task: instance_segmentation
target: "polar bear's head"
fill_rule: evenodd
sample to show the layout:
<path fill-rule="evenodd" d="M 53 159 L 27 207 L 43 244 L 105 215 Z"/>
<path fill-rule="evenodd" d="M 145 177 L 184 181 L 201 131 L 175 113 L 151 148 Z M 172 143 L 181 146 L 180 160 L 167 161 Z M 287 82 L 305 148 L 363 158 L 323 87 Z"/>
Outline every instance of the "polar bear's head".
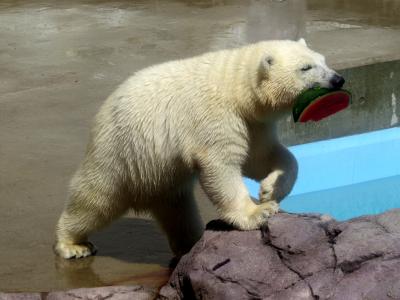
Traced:
<path fill-rule="evenodd" d="M 286 40 L 265 42 L 261 44 L 261 60 L 258 71 L 258 87 L 260 94 L 265 96 L 270 105 L 277 109 L 288 108 L 293 106 L 295 99 L 303 90 L 314 87 L 341 88 L 344 83 L 344 78 L 327 66 L 325 60 L 324 56 L 308 48 L 303 38 L 298 41 L 290 41 Z"/>

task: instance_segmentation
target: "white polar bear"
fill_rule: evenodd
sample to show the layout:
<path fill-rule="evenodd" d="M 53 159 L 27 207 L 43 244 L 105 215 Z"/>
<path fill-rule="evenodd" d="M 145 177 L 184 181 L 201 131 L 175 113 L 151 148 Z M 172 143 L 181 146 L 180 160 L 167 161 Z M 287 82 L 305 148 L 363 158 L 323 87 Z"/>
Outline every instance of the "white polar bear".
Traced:
<path fill-rule="evenodd" d="M 270 216 L 278 211 L 278 202 L 290 192 L 297 176 L 297 164 L 295 158 L 278 140 L 275 129 L 276 120 L 291 109 L 295 98 L 301 91 L 316 85 L 324 87 L 340 87 L 344 82 L 343 78 L 327 67 L 323 56 L 309 49 L 301 38 L 298 42 L 285 40 L 260 42 L 237 49 L 214 52 L 187 59 L 169 62 L 141 70 L 127 80 L 106 100 L 96 117 L 85 159 L 72 180 L 70 188 L 70 200 L 61 216 L 57 226 L 55 251 L 64 258 L 83 257 L 93 254 L 95 249 L 87 240 L 88 235 L 109 223 L 131 209 L 137 212 L 150 212 L 158 222 L 167 235 L 172 251 L 178 256 L 188 251 L 201 235 L 203 227 L 193 196 L 193 186 L 198 179 L 203 189 L 218 211 L 221 218 L 242 230 L 256 229 Z M 253 202 L 243 181 L 243 175 L 261 182 L 259 204 Z"/>

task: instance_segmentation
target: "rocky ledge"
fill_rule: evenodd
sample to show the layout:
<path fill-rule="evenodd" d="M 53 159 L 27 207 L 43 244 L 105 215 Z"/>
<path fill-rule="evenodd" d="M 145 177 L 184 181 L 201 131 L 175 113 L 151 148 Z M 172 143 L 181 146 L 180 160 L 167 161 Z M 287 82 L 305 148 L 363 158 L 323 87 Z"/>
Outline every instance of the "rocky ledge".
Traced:
<path fill-rule="evenodd" d="M 338 222 L 326 216 L 307 214 L 302 215 L 281 213 L 271 218 L 266 226 L 260 231 L 250 231 L 246 232 L 234 230 L 220 221 L 213 221 L 208 224 L 204 235 L 189 253 L 182 258 L 173 273 L 167 285 L 161 289 L 159 299 L 166 299 L 332 299 L 400 299 L 400 210 L 392 210 L 382 214 L 357 218 L 344 222 Z"/>
<path fill-rule="evenodd" d="M 269 219 L 268 223 L 261 230 L 249 231 L 239 231 L 220 221 L 213 221 L 209 223 L 202 238 L 187 255 L 183 256 L 174 271 L 168 283 L 159 292 L 139 286 L 115 286 L 44 293 L 22 294 L 8 294 L 0 293 L 0 299 L 10 300 L 19 299 L 31 300 L 84 299 L 112 299 L 116 300 L 133 299 L 215 299 L 222 300 L 268 299 L 281 300 L 296 299 L 365 300 L 400 299 L 400 208 L 378 215 L 361 217 L 344 222 L 338 222 L 327 216 L 312 214 L 293 214 L 281 213 Z"/>

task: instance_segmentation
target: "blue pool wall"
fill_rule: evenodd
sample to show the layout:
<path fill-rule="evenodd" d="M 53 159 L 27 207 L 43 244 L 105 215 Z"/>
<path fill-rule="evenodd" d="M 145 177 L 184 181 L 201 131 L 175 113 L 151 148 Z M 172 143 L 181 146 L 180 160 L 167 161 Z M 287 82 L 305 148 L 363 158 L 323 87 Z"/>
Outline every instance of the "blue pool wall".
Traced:
<path fill-rule="evenodd" d="M 400 127 L 393 128 L 328 140 L 294 146 L 289 148 L 298 160 L 299 168 L 298 179 L 291 193 L 281 204 L 283 209 L 294 212 L 311 212 L 328 213 L 339 219 L 345 219 L 364 214 L 378 213 L 390 208 L 400 207 Z M 249 179 L 244 179 L 252 196 L 257 198 L 258 194 L 259 184 Z"/>

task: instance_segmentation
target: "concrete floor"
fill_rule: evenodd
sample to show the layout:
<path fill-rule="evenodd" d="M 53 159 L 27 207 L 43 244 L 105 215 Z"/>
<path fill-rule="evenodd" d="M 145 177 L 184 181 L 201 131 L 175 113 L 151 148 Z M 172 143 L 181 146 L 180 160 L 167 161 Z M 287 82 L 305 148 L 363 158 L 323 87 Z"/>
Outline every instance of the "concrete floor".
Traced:
<path fill-rule="evenodd" d="M 167 60 L 190 56 L 211 50 L 234 46 L 266 38 L 292 38 L 305 37 L 313 47 L 326 55 L 330 63 L 339 69 L 382 61 L 400 59 L 400 2 L 395 0 L 321 1 L 317 0 L 257 1 L 222 0 L 184 1 L 74 1 L 0 1 L 0 229 L 0 291 L 44 291 L 74 287 L 129 283 L 138 283 L 158 286 L 166 277 L 170 254 L 165 240 L 151 220 L 127 216 L 92 238 L 100 249 L 97 257 L 76 261 L 63 261 L 55 258 L 51 250 L 54 226 L 64 204 L 69 179 L 83 155 L 87 141 L 90 122 L 100 104 L 114 88 L 137 69 Z M 214 215 L 208 203 L 202 202 L 201 209 L 206 220 Z"/>

